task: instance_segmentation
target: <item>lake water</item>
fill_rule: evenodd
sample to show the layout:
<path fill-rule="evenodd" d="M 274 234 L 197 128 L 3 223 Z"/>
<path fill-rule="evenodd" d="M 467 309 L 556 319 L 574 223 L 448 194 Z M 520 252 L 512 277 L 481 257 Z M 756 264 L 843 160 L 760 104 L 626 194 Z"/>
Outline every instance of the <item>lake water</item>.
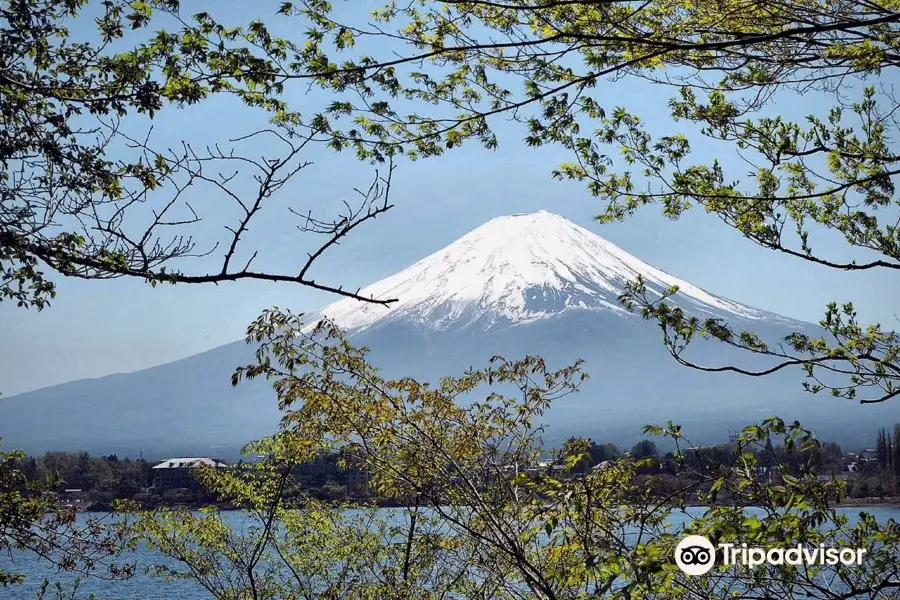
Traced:
<path fill-rule="evenodd" d="M 105 581 L 93 578 L 84 580 L 74 600 L 83 600 L 94 594 L 98 600 L 168 600 L 175 598 L 182 600 L 210 600 L 210 594 L 196 583 L 189 581 L 179 581 L 168 583 L 159 578 L 144 574 L 140 567 L 163 562 L 160 556 L 147 549 L 141 549 L 125 558 L 138 564 L 138 572 L 133 578 L 123 581 Z M 76 577 L 67 573 L 58 574 L 31 555 L 15 552 L 10 556 L 0 555 L 0 568 L 27 574 L 26 584 L 0 588 L 0 599 L 5 600 L 34 600 L 45 578 L 53 582 L 58 581 L 69 591 Z M 852 519 L 862 510 L 874 515 L 879 522 L 887 522 L 890 518 L 900 522 L 900 508 L 880 507 L 868 507 L 864 509 L 846 508 L 840 510 Z M 229 513 L 231 518 L 239 520 L 234 525 L 240 526 L 241 513 Z M 401 515 L 403 509 L 383 509 Z M 699 508 L 695 510 L 698 515 L 703 511 Z"/>

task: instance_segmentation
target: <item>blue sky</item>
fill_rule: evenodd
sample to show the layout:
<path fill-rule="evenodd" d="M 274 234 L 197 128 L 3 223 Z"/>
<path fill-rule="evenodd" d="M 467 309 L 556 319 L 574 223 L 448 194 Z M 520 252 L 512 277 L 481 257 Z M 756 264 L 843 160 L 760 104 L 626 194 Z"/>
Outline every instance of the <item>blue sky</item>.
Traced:
<path fill-rule="evenodd" d="M 521 141 L 521 129 L 500 122 L 501 148 L 491 152 L 472 144 L 452 151 L 442 158 L 399 164 L 394 176 L 392 201 L 397 207 L 357 232 L 315 266 L 315 279 L 356 288 L 390 275 L 447 244 L 491 218 L 512 213 L 546 209 L 565 216 L 599 234 L 646 261 L 710 291 L 756 307 L 807 321 L 817 321 L 828 301 L 855 301 L 863 318 L 896 328 L 896 301 L 900 296 L 900 281 L 889 272 L 845 273 L 806 263 L 756 247 L 710 216 L 693 211 L 677 223 L 667 221 L 653 207 L 622 223 L 601 226 L 591 221 L 602 209 L 581 184 L 552 181 L 549 171 L 569 156 L 557 148 L 527 149 Z M 275 305 L 302 312 L 315 309 L 337 298 L 296 285 L 247 282 L 197 286 L 180 285 L 155 288 L 134 280 L 85 281 L 57 279 L 59 296 L 44 312 L 22 310 L 5 301 L 0 307 L 0 392 L 7 395 L 75 379 L 136 370 L 185 357 L 241 338 L 247 325 L 262 309 Z M 316 147 L 305 157 L 314 162 L 262 213 L 246 243 L 263 251 L 259 265 L 291 272 L 302 260 L 310 239 L 300 237 L 285 207 L 326 213 L 342 199 L 352 200 L 351 187 L 368 185 L 373 167 Z M 184 138 L 196 141 L 221 141 L 251 129 L 260 117 L 221 97 L 195 108 L 165 110 L 153 125 L 158 144 L 173 144 Z M 598 94 L 610 106 L 625 105 L 659 132 L 684 129 L 666 120 L 665 95 L 639 84 L 619 82 Z M 786 98 L 776 106 L 787 116 L 799 117 L 813 107 L 809 99 Z M 834 236 L 824 235 L 815 246 L 825 255 L 848 257 L 847 249 Z M 222 199 L 202 193 L 194 202 L 215 216 L 229 216 Z M 213 222 L 197 230 L 201 242 L 222 237 L 221 224 Z M 739 177 L 748 169 L 733 155 L 720 157 Z M 182 266 L 185 270 L 202 271 L 213 265 L 200 258 Z M 270 150 L 262 143 L 247 148 L 252 153 Z M 298 104 L 322 100 L 296 97 Z M 147 124 L 133 121 L 136 133 Z"/>

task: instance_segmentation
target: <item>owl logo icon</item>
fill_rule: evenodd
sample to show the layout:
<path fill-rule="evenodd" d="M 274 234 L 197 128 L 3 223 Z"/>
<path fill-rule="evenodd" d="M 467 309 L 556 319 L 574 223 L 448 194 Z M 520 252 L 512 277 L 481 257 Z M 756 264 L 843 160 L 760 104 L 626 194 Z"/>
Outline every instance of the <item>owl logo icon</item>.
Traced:
<path fill-rule="evenodd" d="M 702 575 L 710 571 L 715 563 L 715 549 L 712 543 L 704 536 L 693 535 L 686 537 L 679 542 L 675 549 L 675 560 L 678 567 L 686 574 L 694 576 Z"/>

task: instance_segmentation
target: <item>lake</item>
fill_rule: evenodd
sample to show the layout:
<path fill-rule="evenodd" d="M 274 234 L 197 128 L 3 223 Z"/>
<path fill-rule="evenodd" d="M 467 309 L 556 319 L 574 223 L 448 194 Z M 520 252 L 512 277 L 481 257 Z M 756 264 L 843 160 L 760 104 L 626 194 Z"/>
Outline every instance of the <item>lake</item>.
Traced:
<path fill-rule="evenodd" d="M 131 554 L 126 560 L 137 562 L 139 572 L 131 579 L 123 581 L 105 581 L 97 579 L 88 579 L 83 582 L 74 600 L 84 600 L 94 593 L 98 600 L 168 600 L 175 598 L 182 600 L 210 600 L 210 594 L 196 583 L 189 581 L 179 581 L 168 583 L 159 578 L 147 575 L 141 571 L 141 566 L 161 563 L 160 556 L 146 548 Z M 15 551 L 11 556 L 0 556 L 0 568 L 25 573 L 29 580 L 23 585 L 0 588 L 0 597 L 4 600 L 34 600 L 43 580 L 59 581 L 70 589 L 76 577 L 67 573 L 58 574 L 31 555 Z M 863 508 L 841 508 L 840 512 L 845 513 L 852 519 L 862 510 L 873 514 L 879 522 L 887 522 L 890 518 L 900 522 L 900 508 L 874 506 Z M 239 520 L 234 524 L 240 526 L 240 519 L 246 518 L 240 513 L 229 513 L 233 519 Z M 403 509 L 381 509 L 386 512 L 402 514 Z M 691 511 L 700 514 L 703 509 L 698 508 Z M 679 521 L 673 521 L 673 525 L 677 525 Z"/>

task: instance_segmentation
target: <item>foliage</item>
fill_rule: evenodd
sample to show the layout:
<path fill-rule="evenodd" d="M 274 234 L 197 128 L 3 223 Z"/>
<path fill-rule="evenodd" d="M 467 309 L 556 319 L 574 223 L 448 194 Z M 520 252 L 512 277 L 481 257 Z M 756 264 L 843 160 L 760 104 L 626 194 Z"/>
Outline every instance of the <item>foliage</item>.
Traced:
<path fill-rule="evenodd" d="M 540 430 L 532 425 L 557 397 L 575 391 L 584 376 L 577 365 L 554 372 L 535 356 L 512 362 L 497 357 L 489 366 L 429 386 L 412 379 L 386 380 L 367 362 L 365 349 L 354 348 L 326 321 L 310 334 L 301 333 L 296 315 L 269 310 L 248 330 L 248 342 L 261 344 L 256 363 L 237 370 L 234 381 L 261 376 L 270 379 L 284 413 L 280 434 L 247 448 L 265 459 L 243 470 L 205 470 L 206 484 L 246 511 L 254 526 L 234 525 L 218 511 L 199 516 L 182 511 L 135 512 L 132 517 L 141 536 L 177 566 L 159 566 L 160 575 L 196 579 L 216 598 L 542 598 L 546 599 L 627 598 L 725 598 L 729 597 L 842 599 L 897 596 L 900 528 L 895 522 L 880 524 L 865 513 L 854 523 L 834 508 L 846 489 L 841 481 L 820 481 L 816 471 L 804 466 L 776 481 L 756 458 L 779 438 L 788 449 L 811 455 L 820 445 L 803 427 L 772 418 L 741 432 L 725 462 L 694 471 L 686 458 L 693 447 L 676 425 L 647 427 L 648 434 L 672 437 L 677 449 L 673 456 L 689 476 L 666 495 L 658 495 L 659 477 L 638 474 L 647 461 L 624 457 L 587 472 L 575 472 L 589 440 L 571 440 L 561 457 L 567 469 L 532 469 L 540 455 Z M 870 553 L 860 566 L 780 565 L 754 569 L 721 565 L 708 577 L 687 577 L 674 566 L 673 549 L 680 537 L 689 532 L 706 535 L 716 542 L 746 542 L 766 548 L 800 544 L 863 547 Z M 410 507 L 392 515 L 339 503 L 323 503 L 289 493 L 293 466 L 337 445 L 370 470 L 379 492 L 405 499 Z M 690 497 L 709 508 L 689 509 Z"/>
<path fill-rule="evenodd" d="M 891 434 L 883 428 L 878 433 L 876 445 L 877 459 L 881 465 L 889 466 L 890 464 L 892 445 L 892 441 Z"/>
<path fill-rule="evenodd" d="M 877 460 L 881 468 L 894 475 L 900 477 L 900 422 L 894 425 L 892 430 L 883 428 L 879 431 L 876 443 Z"/>
<path fill-rule="evenodd" d="M 149 541 L 151 547 L 178 562 L 154 567 L 150 571 L 167 579 L 192 579 L 216 598 L 392 598 L 401 590 L 413 590 L 438 571 L 433 519 L 416 513 L 407 524 L 383 520 L 378 511 L 363 507 L 347 513 L 344 505 L 327 505 L 304 495 L 292 477 L 293 467 L 307 453 L 282 436 L 253 445 L 253 451 L 264 451 L 269 457 L 238 470 L 205 470 L 202 476 L 209 490 L 241 509 L 250 522 L 235 525 L 231 514 L 210 509 L 201 514 L 182 509 L 161 509 L 149 514 L 137 512 L 132 530 Z M 405 544 L 407 527 L 416 532 L 414 541 Z M 380 571 L 369 571 L 378 564 Z"/>
<path fill-rule="evenodd" d="M 332 137 L 332 145 L 367 158 L 391 156 L 402 150 L 412 158 L 437 156 L 471 139 L 493 149 L 500 143 L 493 128 L 501 117 L 521 123 L 528 146 L 561 145 L 573 158 L 553 171 L 556 178 L 581 181 L 605 204 L 601 221 L 625 219 L 640 208 L 654 203 L 672 220 L 700 207 L 757 245 L 818 265 L 849 271 L 900 269 L 900 231 L 893 179 L 898 173 L 896 97 L 878 85 L 880 76 L 898 65 L 900 8 L 895 1 L 782 0 L 697 2 L 687 0 L 609 1 L 575 0 L 434 0 L 398 4 L 388 1 L 369 14 L 349 4 L 304 0 L 283 3 L 269 26 L 284 19 L 305 35 L 285 40 L 262 21 L 233 42 L 252 39 L 259 47 L 261 69 L 275 79 L 259 83 L 258 92 L 267 98 L 292 82 L 310 82 L 334 93 L 334 101 L 315 119 Z M 796 365 L 806 371 L 805 389 L 868 402 L 881 402 L 900 394 L 900 342 L 895 332 L 860 320 L 852 303 L 830 304 L 821 323 L 825 334 L 797 331 L 781 345 L 732 328 L 727 322 L 689 317 L 669 299 L 677 290 L 655 290 L 637 280 L 622 298 L 623 304 L 662 324 L 667 348 L 683 364 L 713 372 L 732 371 L 756 377 Z M 666 131 L 612 101 L 608 90 L 626 78 L 646 86 L 645 97 L 669 96 L 667 111 L 678 129 Z M 688 360 L 685 348 L 701 336 L 778 360 L 766 370 L 737 365 L 706 366 Z M 830 231 L 845 242 L 852 258 L 823 254 L 816 240 Z M 215 40 L 223 26 L 205 12 L 190 27 L 202 39 Z M 810 105 L 807 117 L 796 121 L 779 114 L 779 103 Z"/>
<path fill-rule="evenodd" d="M 33 553 L 59 569 L 107 579 L 123 579 L 131 576 L 135 565 L 113 561 L 117 554 L 128 546 L 129 536 L 119 527 L 106 523 L 104 518 L 92 518 L 85 521 L 77 521 L 75 508 L 61 506 L 57 501 L 56 488 L 61 484 L 56 476 L 51 476 L 44 480 L 30 479 L 20 466 L 25 456 L 21 451 L 0 452 L 0 551 L 26 550 Z M 23 582 L 24 578 L 22 574 L 0 569 L 0 586 Z"/>
<path fill-rule="evenodd" d="M 599 444 L 591 439 L 582 439 L 572 437 L 565 442 L 561 451 L 561 455 L 566 461 L 575 460 L 573 457 L 579 457 L 578 461 L 572 466 L 572 470 L 578 472 L 584 472 L 591 468 L 604 462 L 619 458 L 621 454 L 616 446 L 610 443 Z"/>
<path fill-rule="evenodd" d="M 583 181 L 605 204 L 603 220 L 625 219 L 643 205 L 656 204 L 673 219 L 698 206 L 760 246 L 833 269 L 900 269 L 900 240 L 892 178 L 897 172 L 895 99 L 870 84 L 897 63 L 897 2 L 802 0 L 752 2 L 494 0 L 391 2 L 352 23 L 324 0 L 283 3 L 277 11 L 303 39 L 280 39 L 261 20 L 234 29 L 205 12 L 186 20 L 172 0 L 100 2 L 96 21 L 84 14 L 88 1 L 9 0 L 0 5 L 0 162 L 0 297 L 41 309 L 55 292 L 40 264 L 64 275 L 91 278 L 130 276 L 158 282 L 214 282 L 248 278 L 291 281 L 353 297 L 357 295 L 307 277 L 311 263 L 359 224 L 389 209 L 390 165 L 353 209 L 333 220 L 306 217 L 301 226 L 327 240 L 293 274 L 269 273 L 251 268 L 257 252 L 236 252 L 251 220 L 306 165 L 299 153 L 318 141 L 365 159 L 389 160 L 401 151 L 413 158 L 436 156 L 471 139 L 495 148 L 494 117 L 507 116 L 525 125 L 528 145 L 563 145 L 574 159 L 553 171 L 557 178 Z M 297 335 L 297 317 L 269 312 L 250 329 L 250 339 L 263 343 L 258 362 L 236 376 L 272 378 L 286 418 L 257 477 L 209 476 L 261 519 L 256 530 L 234 532 L 216 512 L 203 521 L 179 511 L 137 516 L 139 529 L 156 547 L 180 560 L 186 575 L 208 583 L 217 598 L 339 597 L 715 597 L 738 591 L 744 596 L 840 598 L 896 594 L 898 529 L 865 516 L 852 526 L 832 508 L 844 484 L 820 481 L 804 459 L 785 471 L 783 485 L 760 480 L 761 465 L 747 449 L 784 435 L 797 456 L 820 456 L 817 443 L 799 427 L 772 419 L 744 431 L 731 451 L 696 472 L 690 484 L 663 503 L 640 471 L 651 465 L 627 457 L 578 477 L 528 472 L 539 451 L 533 424 L 555 398 L 578 387 L 578 366 L 552 373 L 538 357 L 495 363 L 431 387 L 412 380 L 386 381 L 327 324 L 310 337 Z M 852 304 L 828 306 L 822 336 L 797 331 L 778 346 L 716 320 L 692 319 L 669 300 L 678 290 L 653 290 L 636 280 L 620 301 L 662 325 L 666 347 L 690 367 L 760 376 L 792 366 L 806 369 L 808 390 L 879 403 L 900 394 L 897 333 L 861 323 Z M 677 535 L 664 526 L 692 492 L 713 506 L 683 527 L 724 541 L 748 535 L 759 545 L 832 542 L 844 535 L 871 550 L 864 565 L 830 572 L 782 567 L 688 579 L 669 560 Z M 343 443 L 372 471 L 377 490 L 429 508 L 401 531 L 386 524 L 372 538 L 322 504 L 284 505 L 278 493 L 283 466 Z M 242 135 L 231 146 L 265 135 L 280 146 L 275 155 L 247 156 L 235 149 L 161 151 L 119 122 L 206 100 L 223 93 L 269 115 L 271 128 Z M 235 203 L 240 217 L 228 227 L 219 269 L 189 275 L 179 270 L 180 259 L 208 253 L 181 232 L 201 218 L 183 199 L 200 185 Z M 30 526 L 46 505 L 42 495 L 22 482 L 18 462 L 3 461 L 2 542 L 42 549 Z M 621 77 L 642 78 L 655 90 L 670 90 L 669 115 L 688 131 L 658 134 L 625 108 L 609 105 L 602 92 Z M 767 370 L 693 364 L 683 350 L 700 336 L 779 360 Z M 331 91 L 331 105 L 301 114 L 284 101 L 286 86 L 294 82 Z M 771 112 L 776 99 L 810 92 L 825 109 L 796 122 Z M 814 251 L 821 228 L 836 233 L 865 258 L 846 260 Z M 695 153 L 702 146 L 731 151 L 753 166 L 745 178 Z M 455 401 L 486 386 L 517 390 L 517 400 L 498 393 L 465 407 Z M 76 21 L 96 28 L 99 40 L 76 43 L 69 30 Z M 227 177 L 234 165 L 253 183 L 248 196 Z M 275 524 L 288 534 L 289 554 L 280 556 Z M 681 440 L 677 426 L 651 430 Z M 762 516 L 746 516 L 745 504 L 762 507 Z M 149 29 L 160 22 L 174 23 L 174 32 Z M 566 459 L 573 468 L 582 461 L 576 451 Z"/>
<path fill-rule="evenodd" d="M 636 443 L 632 448 L 630 453 L 634 458 L 638 460 L 655 457 L 659 455 L 656 445 L 652 440 L 643 440 Z"/>
<path fill-rule="evenodd" d="M 900 476 L 900 423 L 895 423 L 893 430 L 893 435 L 894 443 L 892 447 L 891 464 L 896 475 Z"/>
<path fill-rule="evenodd" d="M 116 498 L 130 498 L 151 484 L 151 465 L 143 460 L 120 459 L 115 455 L 100 457 L 92 457 L 86 452 L 75 453 L 57 452 L 49 452 L 39 458 L 27 457 L 20 462 L 20 470 L 30 481 L 43 481 L 54 480 L 58 482 L 55 492 L 60 492 L 64 489 L 79 489 L 88 495 L 92 492 L 109 493 Z"/>
<path fill-rule="evenodd" d="M 853 495 L 857 497 L 900 497 L 900 446 L 897 442 L 897 435 L 900 430 L 900 425 L 895 424 L 892 432 L 885 428 L 878 431 L 875 448 L 876 457 L 867 456 L 861 457 L 856 460 L 854 475 L 850 480 Z"/>
<path fill-rule="evenodd" d="M 290 282 L 369 301 L 339 284 L 320 283 L 310 275 L 314 262 L 362 224 L 388 211 L 393 164 L 389 160 L 366 189 L 353 190 L 358 199 L 345 202 L 343 213 L 329 218 L 316 207 L 287 206 L 300 231 L 318 238 L 307 258 L 283 274 L 253 267 L 261 250 L 245 247 L 249 224 L 286 191 L 299 173 L 313 164 L 302 157 L 312 145 L 329 142 L 329 133 L 280 102 L 277 78 L 266 70 L 256 51 L 256 27 L 199 31 L 185 22 L 177 0 L 3 0 L 0 4 L 0 222 L 0 300 L 42 310 L 57 293 L 52 274 L 89 279 L 132 277 L 151 283 L 214 283 L 247 279 Z M 24 471 L 18 454 L 3 453 L 0 463 L 3 500 L 0 504 L 0 548 L 28 549 L 64 568 L 92 572 L 120 534 L 115 528 L 104 531 L 93 519 L 88 527 L 76 528 L 71 509 L 56 504 L 52 485 L 38 489 L 41 477 Z M 193 105 L 208 106 L 215 97 L 231 97 L 251 112 L 262 111 L 264 127 L 240 129 L 241 119 L 230 121 L 225 138 L 153 143 L 153 121 L 161 114 Z M 113 473 L 78 473 L 99 494 L 124 496 L 142 484 L 141 478 L 113 469 Z M 226 214 L 219 226 L 228 234 L 201 247 L 195 240 L 196 224 Z M 211 270 L 182 271 L 185 258 L 218 258 Z M 212 202 L 209 208 L 199 207 L 199 197 Z M 71 471 L 63 476 L 73 483 Z"/>
<path fill-rule="evenodd" d="M 309 146 L 329 142 L 329 131 L 284 107 L 277 78 L 257 55 L 258 27 L 230 29 L 185 24 L 178 0 L 65 0 L 6 0 L 0 4 L 0 169 L 0 300 L 11 300 L 19 306 L 43 308 L 55 296 L 55 286 L 43 266 L 65 276 L 98 279 L 126 276 L 157 283 L 214 283 L 247 279 L 292 282 L 345 296 L 359 297 L 341 286 L 318 282 L 309 275 L 313 262 L 361 224 L 388 210 L 392 165 L 376 176 L 369 189 L 356 190 L 360 201 L 345 202 L 346 212 L 330 219 L 310 207 L 287 207 L 298 220 L 299 231 L 323 237 L 306 260 L 284 274 L 253 268 L 260 250 L 244 248 L 250 222 L 289 189 L 294 178 L 313 163 L 302 158 Z M 216 96 L 236 98 L 251 113 L 243 120 L 252 123 L 252 110 L 263 111 L 270 123 L 258 129 L 241 129 L 239 118 L 228 124 L 228 138 L 153 142 L 152 122 L 161 113 L 192 105 L 207 106 Z M 199 245 L 194 239 L 199 221 L 231 214 L 219 227 L 229 235 Z M 190 257 L 216 257 L 211 271 L 184 272 L 180 266 Z M 212 200 L 215 210 L 200 205 Z"/>

